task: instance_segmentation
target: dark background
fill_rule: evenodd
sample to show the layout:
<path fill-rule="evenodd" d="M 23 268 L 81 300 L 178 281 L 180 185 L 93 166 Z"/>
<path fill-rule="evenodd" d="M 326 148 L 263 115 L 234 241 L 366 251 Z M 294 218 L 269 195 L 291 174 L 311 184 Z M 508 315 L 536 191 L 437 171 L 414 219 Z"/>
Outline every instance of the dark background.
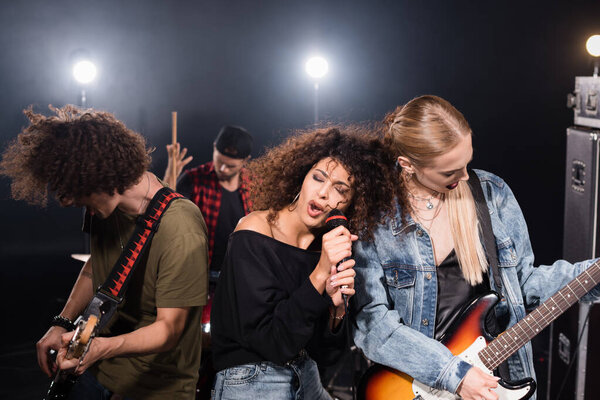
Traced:
<path fill-rule="evenodd" d="M 164 146 L 170 139 L 170 111 L 178 111 L 180 141 L 189 148 L 196 164 L 210 159 L 212 141 L 222 124 L 244 125 L 255 137 L 254 157 L 260 155 L 264 146 L 277 143 L 291 131 L 311 124 L 313 116 L 313 84 L 304 71 L 304 61 L 316 52 L 329 60 L 330 72 L 320 83 L 320 115 L 328 120 L 349 122 L 380 119 L 388 111 L 418 95 L 432 93 L 446 98 L 465 114 L 474 132 L 475 157 L 471 166 L 493 171 L 509 182 L 525 213 L 538 263 L 549 263 L 561 256 L 564 184 L 565 130 L 572 122 L 572 112 L 565 107 L 566 96 L 574 87 L 574 76 L 592 75 L 592 66 L 584 44 L 590 35 L 600 33 L 600 1 L 487 1 L 227 1 L 33 1 L 3 2 L 0 6 L 0 145 L 2 150 L 27 122 L 21 111 L 32 103 L 37 111 L 45 111 L 47 105 L 78 104 L 80 90 L 70 74 L 73 55 L 85 49 L 100 69 L 96 81 L 87 87 L 88 105 L 113 112 L 130 127 L 142 133 L 155 148 L 152 170 L 162 177 L 166 163 Z M 81 209 L 61 209 L 53 202 L 45 210 L 10 200 L 9 180 L 0 177 L 0 288 L 3 320 L 0 347 L 0 377 L 14 385 L 21 384 L 27 374 L 34 374 L 35 367 L 6 365 L 6 354 L 30 354 L 31 346 L 44 332 L 50 317 L 58 312 L 81 264 L 69 259 L 69 255 L 84 250 L 79 228 Z"/>

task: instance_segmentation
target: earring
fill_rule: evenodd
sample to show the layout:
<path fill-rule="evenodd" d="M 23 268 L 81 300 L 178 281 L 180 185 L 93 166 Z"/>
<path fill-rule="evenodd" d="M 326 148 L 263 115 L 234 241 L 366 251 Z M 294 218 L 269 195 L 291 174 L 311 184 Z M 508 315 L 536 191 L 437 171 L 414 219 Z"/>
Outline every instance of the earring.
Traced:
<path fill-rule="evenodd" d="M 405 182 L 407 182 L 411 180 L 413 175 L 413 172 L 408 172 L 407 170 L 403 170 L 403 178 Z"/>
<path fill-rule="evenodd" d="M 290 211 L 296 210 L 295 209 L 297 205 L 296 202 L 298 201 L 300 194 L 300 192 L 298 192 L 298 194 L 294 197 L 293 201 L 289 204 L 288 209 Z"/>

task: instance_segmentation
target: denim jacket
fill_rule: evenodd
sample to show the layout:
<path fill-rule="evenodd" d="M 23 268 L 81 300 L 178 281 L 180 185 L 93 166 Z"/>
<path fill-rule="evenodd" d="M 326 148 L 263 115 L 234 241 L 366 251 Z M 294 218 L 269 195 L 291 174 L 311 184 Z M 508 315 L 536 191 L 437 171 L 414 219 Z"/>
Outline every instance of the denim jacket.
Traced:
<path fill-rule="evenodd" d="M 353 300 L 355 318 L 354 341 L 369 359 L 404 372 L 428 386 L 455 393 L 460 383 L 471 366 L 434 339 L 437 298 L 437 276 L 431 240 L 427 232 L 407 215 L 405 224 L 401 223 L 400 209 L 393 218 L 376 228 L 373 241 L 360 241 L 355 244 L 354 255 L 356 262 L 355 293 Z M 509 317 L 508 326 L 512 326 L 534 308 L 592 264 L 592 260 L 571 264 L 561 259 L 550 265 L 534 266 L 534 258 L 524 217 L 511 190 L 502 179 L 488 172 L 475 170 L 480 180 L 489 210 L 497 246 L 503 299 L 495 309 L 497 317 Z M 534 377 L 532 350 L 529 342 L 508 359 L 511 380 Z M 589 301 L 600 295 L 600 289 L 598 285 L 584 298 Z M 488 274 L 492 289 L 498 292 L 491 270 Z"/>

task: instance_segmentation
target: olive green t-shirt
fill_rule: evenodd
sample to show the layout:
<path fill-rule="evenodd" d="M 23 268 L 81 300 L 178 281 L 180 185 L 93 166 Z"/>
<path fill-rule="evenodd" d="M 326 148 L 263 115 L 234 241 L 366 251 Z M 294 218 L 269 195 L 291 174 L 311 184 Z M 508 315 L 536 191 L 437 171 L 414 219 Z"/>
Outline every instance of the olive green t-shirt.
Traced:
<path fill-rule="evenodd" d="M 119 357 L 100 361 L 91 370 L 101 384 L 113 392 L 135 399 L 194 399 L 201 352 L 201 324 L 202 306 L 206 304 L 208 287 L 207 272 L 208 255 L 206 225 L 198 208 L 188 199 L 177 199 L 172 202 L 160 221 L 160 225 L 151 243 L 134 271 L 123 302 L 107 327 L 100 333 L 104 336 L 113 336 L 128 333 L 155 322 L 158 308 L 191 307 L 186 326 L 177 345 L 167 352 L 137 356 Z M 91 256 L 94 288 L 103 284 L 121 253 L 121 247 L 126 245 L 134 229 L 136 217 L 124 213 L 117 209 L 107 219 L 93 218 L 91 224 Z"/>

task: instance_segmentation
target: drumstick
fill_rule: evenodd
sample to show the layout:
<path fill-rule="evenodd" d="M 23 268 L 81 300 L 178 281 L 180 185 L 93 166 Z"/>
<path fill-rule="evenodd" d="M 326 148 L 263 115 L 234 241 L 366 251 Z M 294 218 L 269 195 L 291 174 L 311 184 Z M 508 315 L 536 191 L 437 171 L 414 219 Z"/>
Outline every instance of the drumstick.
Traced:
<path fill-rule="evenodd" d="M 175 152 L 177 141 L 177 112 L 173 110 L 172 115 L 172 140 L 173 152 Z M 177 157 L 173 157 L 172 161 L 173 165 L 172 174 L 172 187 L 175 191 L 176 188 L 177 172 Z"/>

